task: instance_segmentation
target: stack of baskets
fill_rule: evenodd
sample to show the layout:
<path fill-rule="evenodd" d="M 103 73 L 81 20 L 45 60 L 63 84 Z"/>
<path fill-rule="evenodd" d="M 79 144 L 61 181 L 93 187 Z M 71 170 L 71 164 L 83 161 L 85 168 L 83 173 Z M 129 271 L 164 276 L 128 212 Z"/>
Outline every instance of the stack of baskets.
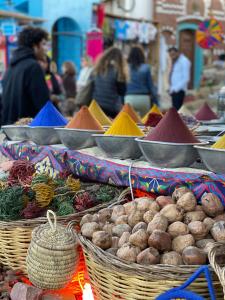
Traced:
<path fill-rule="evenodd" d="M 157 265 L 145 266 L 134 263 L 127 263 L 97 247 L 84 237 L 80 235 L 79 238 L 83 248 L 87 267 L 95 299 L 102 300 L 110 300 L 114 299 L 129 300 L 154 300 L 156 297 L 170 289 L 182 285 L 200 266 L 179 266 Z M 202 295 L 205 299 L 209 299 L 207 283 L 204 277 L 199 277 L 196 281 L 191 284 L 191 290 L 196 293 Z M 216 299 L 223 299 L 223 291 L 220 283 L 215 273 L 213 273 L 213 283 L 216 293 Z"/>

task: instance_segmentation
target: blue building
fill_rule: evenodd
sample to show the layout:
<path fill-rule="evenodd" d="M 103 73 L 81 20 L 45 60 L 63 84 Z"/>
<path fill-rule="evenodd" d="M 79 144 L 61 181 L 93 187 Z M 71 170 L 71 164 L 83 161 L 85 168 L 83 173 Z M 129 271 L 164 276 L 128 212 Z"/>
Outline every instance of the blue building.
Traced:
<path fill-rule="evenodd" d="M 43 18 L 47 21 L 41 25 L 51 34 L 53 57 L 57 62 L 58 67 L 60 68 L 64 60 L 69 60 L 73 61 L 78 69 L 80 68 L 81 57 L 83 53 L 85 45 L 85 39 L 86 33 L 92 26 L 92 7 L 93 3 L 97 3 L 101 0 L 26 0 L 8 0 L 10 1 L 0 0 L 0 9 L 7 9 L 12 8 L 33 17 Z"/>

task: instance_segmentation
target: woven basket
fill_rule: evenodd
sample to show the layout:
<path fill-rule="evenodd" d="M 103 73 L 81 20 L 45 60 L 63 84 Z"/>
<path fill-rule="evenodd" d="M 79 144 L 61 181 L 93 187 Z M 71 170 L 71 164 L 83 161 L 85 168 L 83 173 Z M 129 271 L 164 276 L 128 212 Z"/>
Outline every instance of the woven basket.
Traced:
<path fill-rule="evenodd" d="M 48 210 L 47 215 L 48 223 L 40 225 L 33 230 L 32 235 L 32 239 L 29 247 L 26 261 L 29 280 L 37 287 L 43 289 L 60 289 L 66 286 L 71 280 L 77 267 L 79 259 L 78 246 L 73 228 L 68 223 L 67 227 L 57 224 L 55 212 Z M 50 215 L 54 217 L 54 222 L 50 219 Z"/>
<path fill-rule="evenodd" d="M 224 300 L 225 298 L 225 265 L 220 265 L 217 260 L 217 256 L 222 255 L 224 256 L 225 254 L 225 244 L 223 243 L 214 243 L 211 249 L 210 250 L 208 255 L 210 263 L 218 277 L 219 277 L 219 279 L 223 288 L 224 294 Z"/>
<path fill-rule="evenodd" d="M 46 217 L 41 217 L 43 218 L 28 219 L 9 222 L 4 221 L 0 221 L 0 263 L 13 269 L 16 270 L 18 269 L 22 271 L 26 274 L 26 260 L 27 252 L 31 239 L 31 234 L 34 228 L 42 224 L 45 224 L 47 221 Z M 81 212 L 69 215 L 62 217 L 57 217 L 57 221 L 63 224 L 68 224 L 72 219 L 75 225 L 79 225 L 81 219 L 84 215 L 88 213 L 93 214 L 103 208 L 108 207 L 108 205 L 115 203 L 117 201 L 122 201 L 122 199 L 126 197 L 128 193 L 130 193 L 129 189 L 125 189 L 119 196 L 119 197 L 114 199 L 110 202 L 100 204 L 92 208 L 85 210 Z"/>
<path fill-rule="evenodd" d="M 182 285 L 199 266 L 174 266 L 160 265 L 142 266 L 138 264 L 131 263 L 129 264 L 95 246 L 88 240 L 82 236 L 79 235 L 80 242 L 84 251 L 85 259 L 95 299 L 98 300 L 111 300 L 115 299 L 126 300 L 154 300 L 157 296 L 170 289 Z M 190 289 L 206 298 L 209 299 L 207 283 L 204 277 L 201 277 L 191 284 Z M 223 299 L 223 291 L 220 283 L 215 273 L 213 275 L 213 282 L 216 293 L 216 299 L 218 300 Z"/>

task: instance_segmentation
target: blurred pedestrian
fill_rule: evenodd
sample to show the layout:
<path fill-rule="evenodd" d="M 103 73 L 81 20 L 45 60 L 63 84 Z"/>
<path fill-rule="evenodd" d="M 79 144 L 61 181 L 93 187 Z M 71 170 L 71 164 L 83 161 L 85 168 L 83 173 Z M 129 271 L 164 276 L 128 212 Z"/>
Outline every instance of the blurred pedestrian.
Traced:
<path fill-rule="evenodd" d="M 42 29 L 37 27 L 26 27 L 21 32 L 18 39 L 18 47 L 13 54 L 12 59 L 3 79 L 3 89 L 2 102 L 3 106 L 2 119 L 3 124 L 11 124 L 17 121 L 18 119 L 26 117 L 34 117 L 49 99 L 49 92 L 45 80 L 43 71 L 38 62 L 38 59 L 42 59 L 46 54 L 47 47 L 48 33 Z"/>
<path fill-rule="evenodd" d="M 76 71 L 74 63 L 70 62 L 71 61 L 67 61 L 63 63 L 62 68 L 62 78 L 63 86 L 65 93 L 65 97 L 68 98 L 75 98 L 76 94 Z"/>
<path fill-rule="evenodd" d="M 88 82 L 89 79 L 92 71 L 93 70 L 93 66 L 91 57 L 90 57 L 86 55 L 82 59 L 82 66 L 77 82 L 77 90 L 79 91 L 84 87 L 85 87 Z"/>
<path fill-rule="evenodd" d="M 187 57 L 183 54 L 182 55 L 176 47 L 172 47 L 168 50 L 169 54 L 172 61 L 172 65 L 169 77 L 169 82 L 170 86 L 169 90 L 172 100 L 172 105 L 178 110 L 180 109 L 183 104 L 186 92 L 188 88 L 188 84 L 190 80 L 190 77 L 191 63 Z"/>
<path fill-rule="evenodd" d="M 140 45 L 132 47 L 128 57 L 129 71 L 129 81 L 127 87 L 127 93 L 125 99 L 125 103 L 130 103 L 141 116 L 145 115 L 150 109 L 152 103 L 158 104 L 157 91 L 154 85 L 149 64 L 146 64 L 144 50 Z"/>
<path fill-rule="evenodd" d="M 113 118 L 118 114 L 121 109 L 122 105 L 124 101 L 124 97 L 126 93 L 127 71 L 127 65 L 122 53 L 117 47 L 112 47 L 107 49 L 99 59 L 93 72 L 94 84 L 93 99 L 95 99 L 103 110 L 107 115 Z"/>
<path fill-rule="evenodd" d="M 63 96 L 63 90 L 62 81 L 60 77 L 57 73 L 56 69 L 53 67 L 54 73 L 52 71 L 51 66 L 53 66 L 55 65 L 51 65 L 51 60 L 46 54 L 46 56 L 39 60 L 40 65 L 41 65 L 43 70 L 45 74 L 45 79 L 49 90 L 50 96 L 50 98 L 56 107 L 58 108 L 58 105 L 61 100 L 62 100 Z"/>

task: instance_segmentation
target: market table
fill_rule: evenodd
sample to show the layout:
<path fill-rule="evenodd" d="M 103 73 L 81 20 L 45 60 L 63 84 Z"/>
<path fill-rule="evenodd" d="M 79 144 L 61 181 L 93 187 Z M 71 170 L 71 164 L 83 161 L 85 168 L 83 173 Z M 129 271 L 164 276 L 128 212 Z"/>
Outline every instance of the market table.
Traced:
<path fill-rule="evenodd" d="M 218 195 L 225 205 L 225 174 L 220 175 L 204 170 L 196 168 L 188 168 L 168 169 L 156 168 L 151 166 L 143 160 L 134 161 L 128 160 L 109 159 L 96 147 L 78 151 L 70 150 L 62 145 L 44 146 L 38 146 L 32 143 L 27 142 L 25 143 L 4 141 L 0 147 L 1 153 L 11 160 L 17 160 L 19 159 L 32 161 L 36 166 L 37 171 L 42 172 L 46 172 L 54 176 L 59 172 L 68 171 L 84 179 L 113 184 L 119 186 L 130 186 L 130 181 L 133 188 L 149 192 L 153 192 L 162 195 L 171 194 L 175 187 L 182 185 L 188 186 L 195 194 L 198 199 L 206 192 L 212 192 Z"/>

